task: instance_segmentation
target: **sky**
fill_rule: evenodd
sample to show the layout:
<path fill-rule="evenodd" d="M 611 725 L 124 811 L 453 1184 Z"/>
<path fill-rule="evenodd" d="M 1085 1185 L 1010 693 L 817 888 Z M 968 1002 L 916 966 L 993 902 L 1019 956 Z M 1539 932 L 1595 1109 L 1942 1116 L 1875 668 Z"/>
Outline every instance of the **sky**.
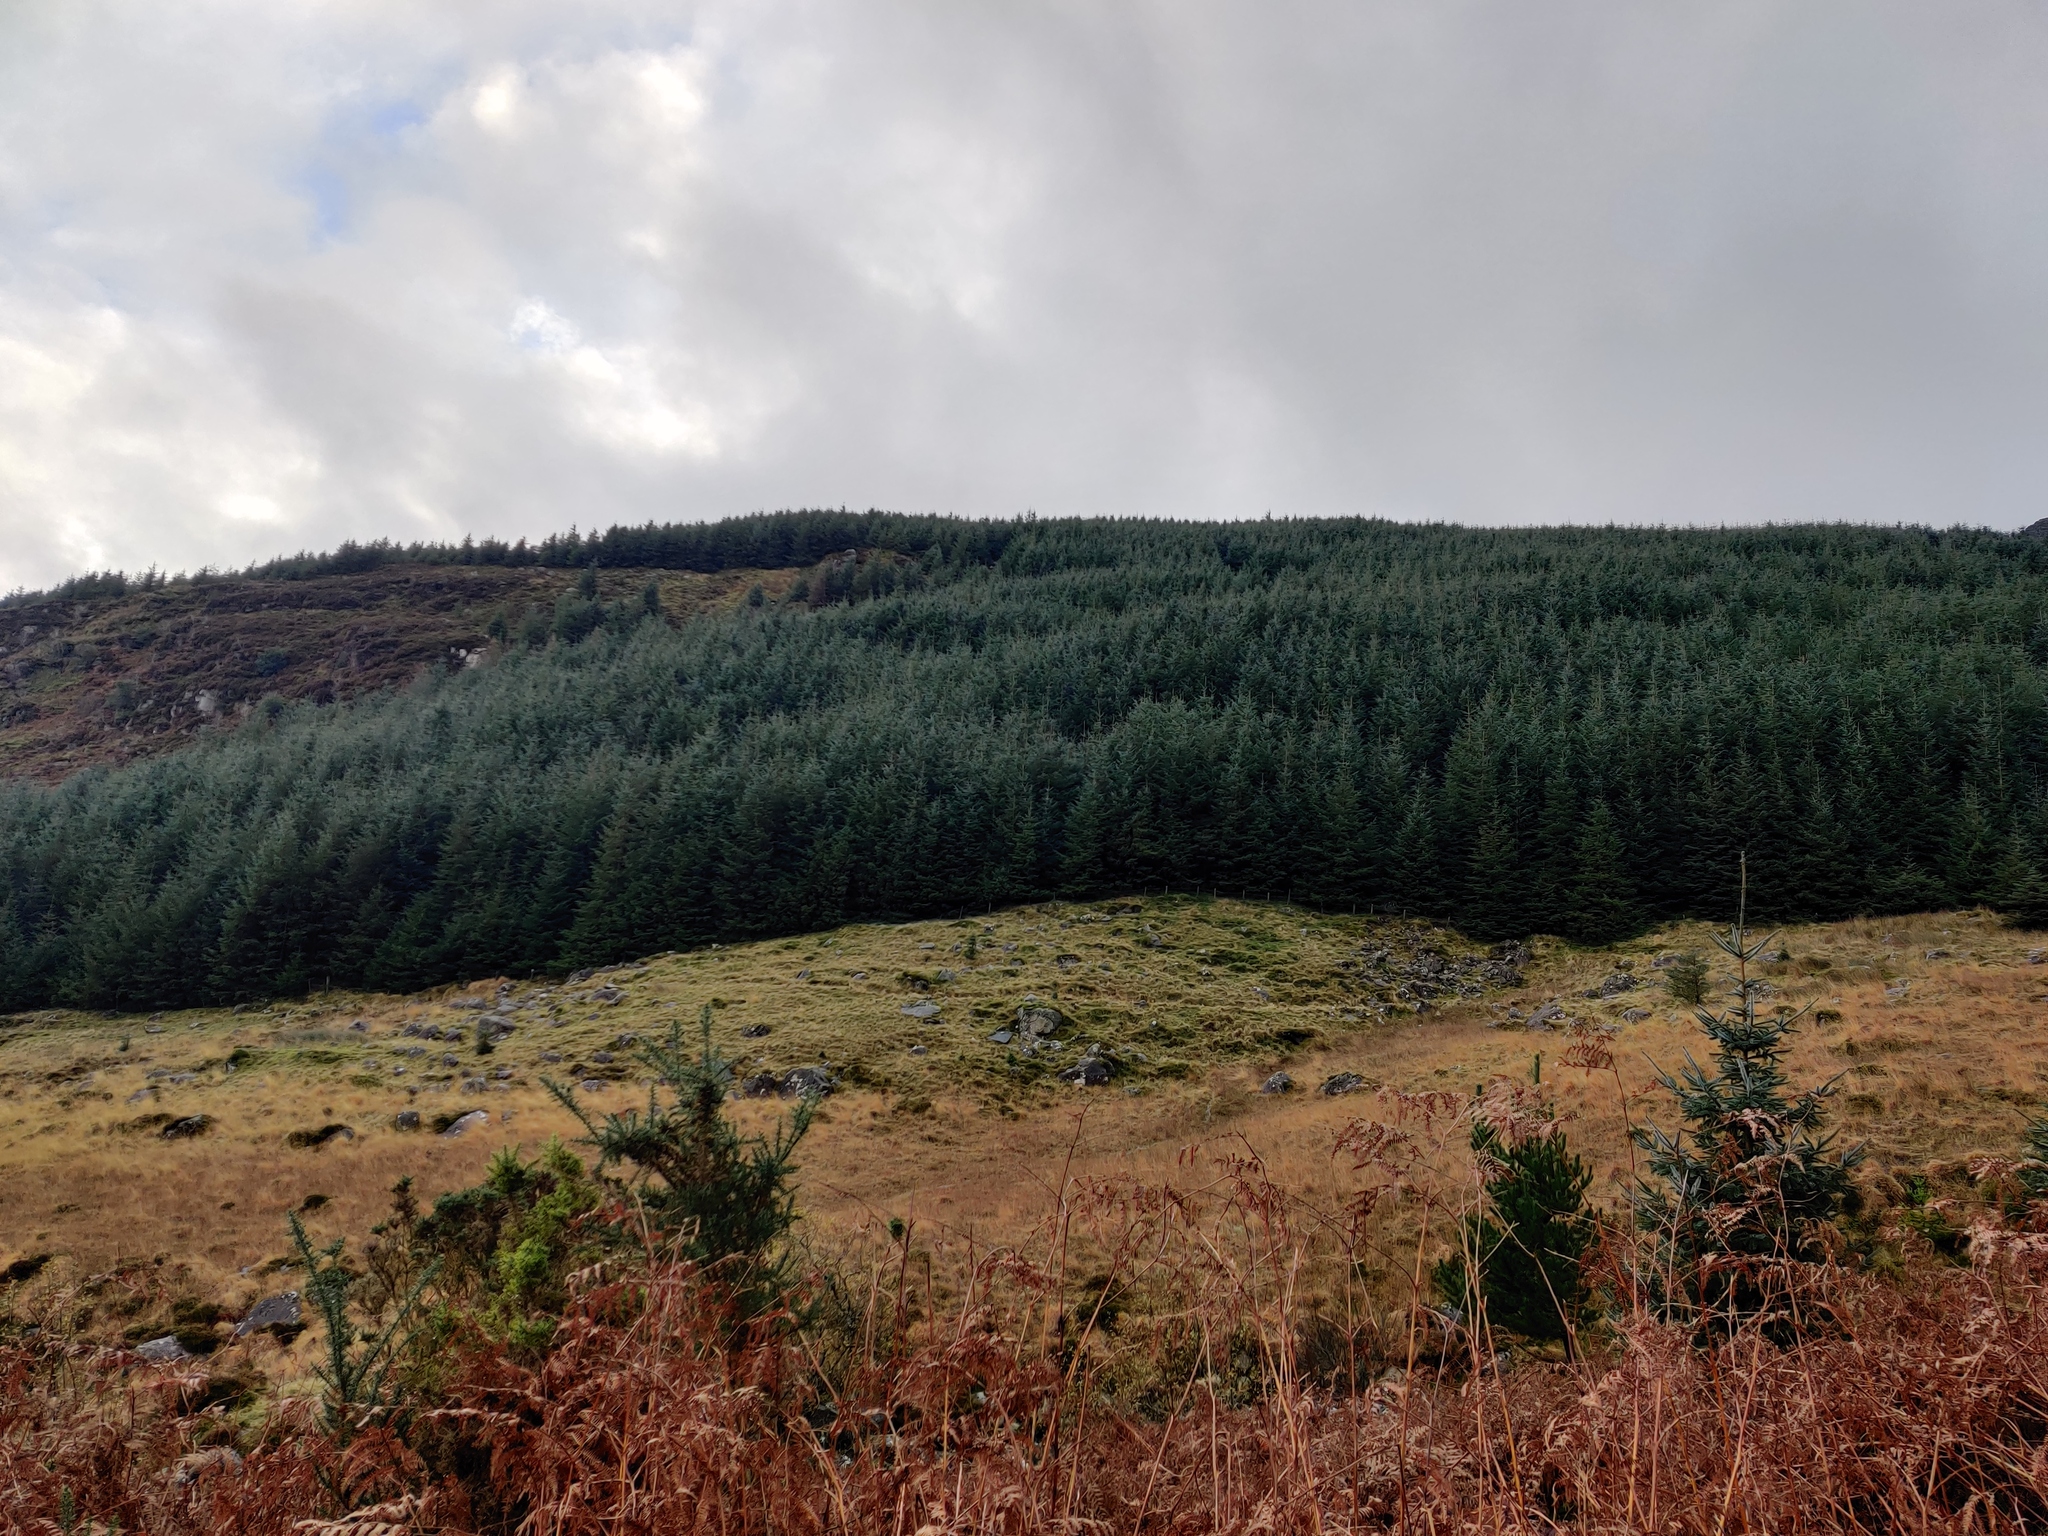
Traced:
<path fill-rule="evenodd" d="M 2016 528 L 2048 513 L 2048 7 L 1997 0 L 1669 4 L 934 0 L 894 3 L 385 0 L 6 0 L 0 7 L 0 589 L 43 586 L 75 570 L 222 567 L 353 538 L 446 539 L 836 505 L 975 515 L 1380 516 L 1491 524 L 1859 520 Z"/>

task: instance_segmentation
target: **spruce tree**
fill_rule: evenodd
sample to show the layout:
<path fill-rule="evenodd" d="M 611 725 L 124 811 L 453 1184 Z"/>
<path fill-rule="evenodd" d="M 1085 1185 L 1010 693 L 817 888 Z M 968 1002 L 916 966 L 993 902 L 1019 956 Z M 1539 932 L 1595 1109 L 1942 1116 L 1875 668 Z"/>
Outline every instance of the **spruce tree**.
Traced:
<path fill-rule="evenodd" d="M 1633 886 L 1625 867 L 1625 850 L 1605 799 L 1595 799 L 1585 820 L 1575 848 L 1575 869 L 1565 916 L 1565 935 L 1576 943 L 1607 944 L 1632 934 L 1640 920 L 1633 898 Z"/>
<path fill-rule="evenodd" d="M 1688 1128 L 1669 1133 L 1650 1125 L 1634 1133 L 1648 1155 L 1648 1173 L 1637 1190 L 1638 1222 L 1659 1239 L 1660 1260 L 1650 1277 L 1654 1286 L 1669 1274 L 1676 1289 L 1664 1299 L 1672 1308 L 1704 1314 L 1756 1311 L 1773 1292 L 1766 1278 L 1772 1261 L 1813 1259 L 1825 1252 L 1813 1229 L 1837 1215 L 1854 1196 L 1849 1173 L 1862 1157 L 1861 1147 L 1835 1154 L 1822 1130 L 1827 1102 L 1839 1078 L 1793 1095 L 1782 1064 L 1802 1009 L 1760 1013 L 1763 981 L 1751 975 L 1750 966 L 1777 942 L 1775 934 L 1754 940 L 1746 927 L 1746 898 L 1732 927 L 1713 941 L 1733 965 L 1726 1009 L 1698 1008 L 1695 1018 L 1714 1045 L 1712 1068 L 1704 1068 L 1688 1053 L 1681 1073 L 1658 1072 Z"/>
<path fill-rule="evenodd" d="M 1579 1264 L 1595 1233 L 1583 1199 L 1593 1177 L 1591 1168 L 1568 1148 L 1562 1127 L 1514 1142 L 1486 1121 L 1475 1121 L 1470 1142 L 1485 1171 L 1483 1206 L 1466 1216 L 1461 1246 L 1433 1270 L 1438 1295 L 1469 1317 L 1475 1315 L 1472 1262 L 1477 1261 L 1478 1291 L 1494 1328 L 1534 1340 L 1568 1339 L 1585 1292 Z"/>

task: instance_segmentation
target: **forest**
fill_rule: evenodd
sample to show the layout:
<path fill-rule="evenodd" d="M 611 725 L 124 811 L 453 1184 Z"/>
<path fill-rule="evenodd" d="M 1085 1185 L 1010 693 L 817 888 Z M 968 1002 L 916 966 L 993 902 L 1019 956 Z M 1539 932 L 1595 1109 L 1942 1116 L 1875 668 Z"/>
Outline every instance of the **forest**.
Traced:
<path fill-rule="evenodd" d="M 2048 542 L 1980 531 L 1858 527 L 1487 530 L 1355 520 L 1218 524 L 797 513 L 551 539 L 538 546 L 362 547 L 279 562 L 238 579 L 273 580 L 400 560 L 492 560 L 562 567 L 565 588 L 554 610 L 503 615 L 490 662 L 342 706 L 268 704 L 200 746 L 152 762 L 0 787 L 0 1009 L 169 1007 L 280 995 L 333 984 L 403 991 L 465 975 L 537 974 L 718 941 L 1066 896 L 1190 887 L 1427 916 L 1482 938 L 1545 932 L 1601 943 L 1680 915 L 1725 917 L 1746 852 L 1751 913 L 1791 921 L 1985 903 L 2023 916 L 2048 911 Z M 788 592 L 672 624 L 655 599 L 602 604 L 584 571 L 811 567 Z"/>

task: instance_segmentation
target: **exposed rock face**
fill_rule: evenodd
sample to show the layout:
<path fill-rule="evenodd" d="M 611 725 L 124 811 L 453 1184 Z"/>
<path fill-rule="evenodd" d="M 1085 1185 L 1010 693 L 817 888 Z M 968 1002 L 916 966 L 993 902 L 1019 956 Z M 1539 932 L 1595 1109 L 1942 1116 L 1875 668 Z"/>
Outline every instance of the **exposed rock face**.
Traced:
<path fill-rule="evenodd" d="M 238 1340 L 253 1332 L 268 1330 L 279 1332 L 298 1329 L 302 1323 L 300 1296 L 296 1290 L 288 1290 L 259 1302 L 235 1327 L 232 1338 Z"/>

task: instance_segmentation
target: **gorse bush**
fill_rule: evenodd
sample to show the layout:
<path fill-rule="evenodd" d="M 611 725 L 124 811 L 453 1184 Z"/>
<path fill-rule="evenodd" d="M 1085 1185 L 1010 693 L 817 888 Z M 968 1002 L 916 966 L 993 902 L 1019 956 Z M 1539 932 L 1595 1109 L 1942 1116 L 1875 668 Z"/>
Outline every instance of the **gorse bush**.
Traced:
<path fill-rule="evenodd" d="M 645 1110 L 592 1118 L 570 1089 L 549 1079 L 549 1091 L 582 1122 L 599 1157 L 598 1172 L 621 1164 L 631 1169 L 630 1189 L 654 1227 L 668 1235 L 676 1253 L 706 1268 L 741 1301 L 748 1316 L 779 1300 L 789 1276 L 781 1244 L 795 1222 L 793 1153 L 812 1123 L 810 1102 L 799 1103 L 787 1125 L 779 1123 L 772 1137 L 742 1136 L 725 1117 L 722 1106 L 734 1080 L 730 1066 L 711 1045 L 711 1007 L 701 1013 L 702 1047 L 694 1059 L 685 1052 L 680 1021 L 673 1019 L 666 1044 L 643 1046 L 640 1056 L 656 1077 Z M 660 1102 L 665 1087 L 672 1101 Z"/>
<path fill-rule="evenodd" d="M 0 1006 L 153 1007 L 269 996 L 329 983 L 403 990 L 470 974 L 531 974 L 731 938 L 1168 884 L 1426 914 L 1490 939 L 1550 929 L 1597 941 L 1650 921 L 1729 910 L 1736 850 L 1760 849 L 1750 907 L 1773 921 L 1983 902 L 2037 906 L 2048 857 L 2048 543 L 1979 534 L 1877 529 L 1477 530 L 1367 523 L 952 522 L 821 517 L 603 535 L 549 546 L 549 565 L 816 561 L 797 600 L 746 602 L 671 627 L 631 600 L 605 609 L 573 589 L 556 609 L 500 616 L 501 659 L 347 707 L 265 709 L 209 745 L 145 764 L 0 789 Z"/>

